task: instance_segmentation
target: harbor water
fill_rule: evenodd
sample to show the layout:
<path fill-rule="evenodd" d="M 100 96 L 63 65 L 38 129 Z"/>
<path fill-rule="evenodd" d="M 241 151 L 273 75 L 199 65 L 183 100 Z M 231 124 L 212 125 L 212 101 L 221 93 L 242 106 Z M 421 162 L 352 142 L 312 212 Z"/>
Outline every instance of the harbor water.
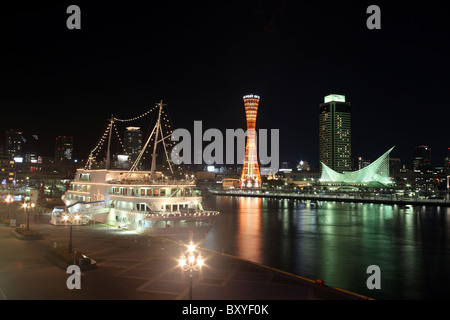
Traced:
<path fill-rule="evenodd" d="M 450 207 L 402 207 L 394 205 L 329 202 L 319 202 L 317 205 L 308 201 L 288 200 L 231 196 L 204 196 L 203 205 L 206 210 L 219 210 L 221 213 L 210 232 L 200 243 L 201 247 L 229 254 L 258 263 L 305 277 L 313 280 L 322 279 L 326 285 L 343 289 L 377 299 L 450 299 L 449 287 L 450 281 Z M 372 273 L 368 273 L 368 267 L 373 265 L 380 267 L 380 289 L 368 289 L 367 282 Z"/>

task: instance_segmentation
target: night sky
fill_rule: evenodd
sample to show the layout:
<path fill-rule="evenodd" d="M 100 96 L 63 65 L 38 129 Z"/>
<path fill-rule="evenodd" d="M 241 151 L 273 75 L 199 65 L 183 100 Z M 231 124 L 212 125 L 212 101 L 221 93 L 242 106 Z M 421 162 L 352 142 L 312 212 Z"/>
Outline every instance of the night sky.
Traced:
<path fill-rule="evenodd" d="M 318 106 L 329 93 L 344 94 L 352 106 L 352 155 L 374 160 L 395 144 L 391 157 L 400 157 L 405 164 L 411 165 L 413 147 L 424 144 L 432 147 L 432 165 L 441 166 L 450 146 L 449 135 L 450 114 L 448 100 L 450 84 L 449 41 L 450 12 L 444 1 L 390 1 L 281 1 L 164 1 L 159 4 L 149 1 L 99 2 L 95 1 L 19 4 L 2 10 L 1 17 L 1 130 L 15 129 L 23 130 L 26 139 L 25 150 L 34 148 L 43 155 L 54 156 L 54 140 L 57 135 L 74 135 L 75 157 L 86 158 L 102 133 L 111 114 L 119 118 L 130 118 L 146 111 L 162 98 L 168 105 L 174 127 L 192 129 L 194 120 L 202 120 L 204 129 L 246 128 L 242 96 L 251 93 L 261 95 L 257 128 L 280 129 L 280 160 L 294 164 L 301 160 L 309 161 L 314 167 L 318 165 Z M 81 30 L 70 30 L 66 28 L 67 6 L 78 4 L 81 10 Z M 366 28 L 367 6 L 377 4 L 381 9 L 381 30 L 370 30 Z"/>

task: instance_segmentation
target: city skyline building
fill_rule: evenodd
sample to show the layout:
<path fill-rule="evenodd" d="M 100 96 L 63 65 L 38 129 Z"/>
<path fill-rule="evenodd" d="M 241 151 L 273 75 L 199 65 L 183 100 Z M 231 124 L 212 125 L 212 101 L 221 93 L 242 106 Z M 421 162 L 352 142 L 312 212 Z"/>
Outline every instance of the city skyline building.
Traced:
<path fill-rule="evenodd" d="M 23 142 L 24 144 L 23 135 L 23 131 L 15 130 L 10 129 L 9 131 L 5 131 L 5 154 L 10 156 L 13 157 L 22 156 L 23 154 Z"/>
<path fill-rule="evenodd" d="M 371 160 L 365 159 L 364 159 L 360 156 L 358 157 L 357 158 L 357 168 L 358 170 L 363 169 L 363 168 L 368 166 L 369 164 L 370 166 Z"/>
<path fill-rule="evenodd" d="M 256 121 L 260 98 L 261 97 L 257 95 L 250 94 L 243 97 L 245 109 L 247 125 L 247 137 L 244 162 L 240 182 L 240 188 L 261 188 L 262 184 L 257 154 L 256 135 Z"/>
<path fill-rule="evenodd" d="M 422 172 L 425 171 L 430 170 L 432 169 L 431 164 L 431 148 L 428 148 L 430 147 L 423 145 L 419 145 L 421 146 L 416 146 L 413 150 L 413 170 Z"/>
<path fill-rule="evenodd" d="M 143 145 L 143 135 L 140 127 L 126 127 L 124 134 L 123 144 L 126 151 L 129 157 L 129 162 L 134 163 L 142 149 Z"/>
<path fill-rule="evenodd" d="M 351 148 L 351 103 L 346 101 L 345 95 L 331 94 L 324 97 L 324 102 L 319 105 L 319 161 L 331 169 L 341 173 L 352 169 Z"/>
<path fill-rule="evenodd" d="M 444 159 L 444 172 L 448 175 L 450 175 L 450 148 L 446 149 L 448 150 L 448 154 Z"/>
<path fill-rule="evenodd" d="M 15 162 L 7 155 L 0 155 L 0 182 L 4 187 L 4 185 L 13 183 L 13 182 L 15 178 Z"/>
<path fill-rule="evenodd" d="M 55 151 L 55 163 L 61 163 L 71 161 L 73 160 L 73 137 L 71 136 L 58 136 L 57 138 L 56 136 Z"/>

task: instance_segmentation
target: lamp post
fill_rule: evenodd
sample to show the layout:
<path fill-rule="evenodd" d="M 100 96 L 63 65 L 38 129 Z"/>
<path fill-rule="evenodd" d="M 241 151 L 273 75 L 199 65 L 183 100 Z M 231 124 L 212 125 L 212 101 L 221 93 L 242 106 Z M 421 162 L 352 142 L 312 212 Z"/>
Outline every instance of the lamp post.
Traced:
<path fill-rule="evenodd" d="M 78 221 L 80 217 L 79 215 L 65 215 L 63 218 L 65 222 L 69 221 L 70 223 L 69 243 L 68 249 L 68 253 L 72 253 L 72 230 L 73 220 Z"/>
<path fill-rule="evenodd" d="M 184 272 L 189 271 L 189 290 L 190 294 L 189 295 L 191 301 L 192 299 L 192 287 L 193 275 L 193 271 L 199 271 L 204 264 L 204 260 L 200 253 L 195 254 L 195 246 L 191 241 L 188 247 L 188 251 L 181 255 L 179 259 L 179 265 Z M 187 258 L 186 256 L 187 253 Z"/>
<path fill-rule="evenodd" d="M 12 195 L 8 195 L 5 200 L 6 204 L 7 202 L 8 210 L 8 219 L 10 219 L 10 206 L 13 201 L 14 201 L 12 197 L 10 196 Z"/>
<path fill-rule="evenodd" d="M 33 208 L 35 207 L 35 204 L 33 203 L 29 204 L 31 203 L 26 203 L 24 202 L 22 206 L 26 211 L 27 215 L 27 231 L 29 231 L 29 217 L 30 207 Z"/>

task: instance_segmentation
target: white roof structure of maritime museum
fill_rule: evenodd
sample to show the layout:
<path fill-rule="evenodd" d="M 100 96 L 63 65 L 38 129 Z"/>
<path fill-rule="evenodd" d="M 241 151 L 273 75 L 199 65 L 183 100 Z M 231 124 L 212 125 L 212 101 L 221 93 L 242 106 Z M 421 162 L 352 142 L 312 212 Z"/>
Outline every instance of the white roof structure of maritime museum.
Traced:
<path fill-rule="evenodd" d="M 322 168 L 322 172 L 320 182 L 326 182 L 350 184 L 358 184 L 379 183 L 383 185 L 391 184 L 392 180 L 389 174 L 389 155 L 394 147 L 392 147 L 379 158 L 369 165 L 359 170 L 349 172 L 339 173 L 330 168 L 321 161 Z"/>

